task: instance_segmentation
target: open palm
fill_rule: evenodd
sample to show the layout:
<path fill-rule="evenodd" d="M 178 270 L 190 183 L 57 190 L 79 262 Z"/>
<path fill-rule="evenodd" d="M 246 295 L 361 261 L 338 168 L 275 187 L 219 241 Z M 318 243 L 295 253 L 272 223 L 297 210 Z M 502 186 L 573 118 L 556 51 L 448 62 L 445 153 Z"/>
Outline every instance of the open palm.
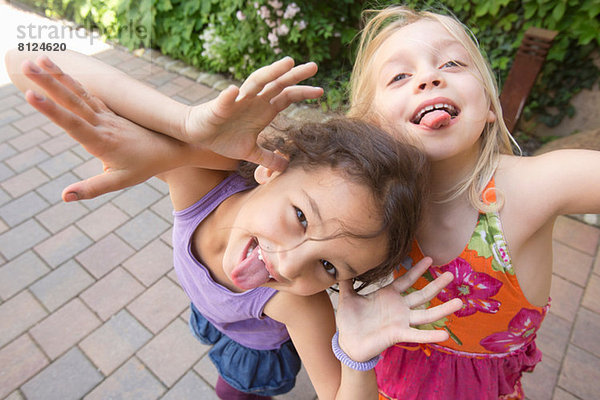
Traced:
<path fill-rule="evenodd" d="M 276 115 L 294 102 L 320 97 L 323 92 L 321 88 L 296 85 L 301 81 L 310 77 L 316 73 L 318 67 L 313 62 L 294 67 L 293 59 L 286 57 L 251 74 L 240 88 L 231 86 L 220 93 L 215 100 L 190 108 L 185 125 L 187 137 L 185 140 L 191 143 L 200 143 L 216 153 L 230 158 L 247 160 L 277 170 L 282 170 L 286 163 L 284 159 L 257 145 L 257 138 L 261 131 L 270 124 Z"/>
<path fill-rule="evenodd" d="M 387 348 L 399 342 L 431 343 L 445 341 L 448 337 L 448 333 L 440 330 L 419 330 L 411 326 L 434 322 L 458 310 L 462 305 L 461 299 L 454 299 L 436 307 L 425 309 L 418 308 L 437 295 L 453 278 L 451 273 L 445 273 L 422 289 L 408 294 L 404 293 L 425 271 L 431 264 L 431 258 L 424 258 L 405 274 L 388 285 L 365 296 L 357 295 L 349 281 L 340 282 L 340 294 L 336 320 L 339 331 L 339 342 L 341 347 L 353 360 L 361 362 L 371 359 Z"/>

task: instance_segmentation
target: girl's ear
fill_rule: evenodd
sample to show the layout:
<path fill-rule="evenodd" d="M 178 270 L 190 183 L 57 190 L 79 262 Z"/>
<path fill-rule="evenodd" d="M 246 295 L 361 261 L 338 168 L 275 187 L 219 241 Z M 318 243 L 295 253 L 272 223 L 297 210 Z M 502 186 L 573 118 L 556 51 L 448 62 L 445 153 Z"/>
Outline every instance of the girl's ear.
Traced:
<path fill-rule="evenodd" d="M 274 178 L 280 174 L 281 174 L 281 171 L 276 171 L 260 165 L 255 169 L 254 175 L 255 179 L 258 184 L 262 184 L 266 183 Z M 285 155 L 278 150 L 273 151 L 279 155 L 289 160 L 289 156 Z"/>
<path fill-rule="evenodd" d="M 262 185 L 270 181 L 280 174 L 281 172 L 280 171 L 276 171 L 265 167 L 261 165 L 258 165 L 254 172 L 254 177 L 257 183 Z"/>
<path fill-rule="evenodd" d="M 497 117 L 496 118 L 496 114 L 490 109 L 488 112 L 487 119 L 486 117 L 486 122 L 491 123 L 495 122 Z"/>

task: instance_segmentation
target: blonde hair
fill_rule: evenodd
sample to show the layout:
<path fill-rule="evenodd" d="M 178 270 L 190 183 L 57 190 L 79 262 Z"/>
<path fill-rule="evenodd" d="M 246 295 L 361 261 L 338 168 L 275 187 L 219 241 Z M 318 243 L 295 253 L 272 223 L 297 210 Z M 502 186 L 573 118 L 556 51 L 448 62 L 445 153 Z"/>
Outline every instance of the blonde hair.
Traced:
<path fill-rule="evenodd" d="M 450 201 L 467 191 L 469 200 L 474 207 L 483 211 L 498 210 L 501 206 L 503 197 L 499 196 L 495 204 L 490 205 L 483 202 L 481 196 L 483 190 L 492 177 L 497 166 L 501 154 L 513 154 L 513 146 L 520 150 L 504 123 L 498 93 L 498 87 L 491 68 L 482 55 L 477 41 L 472 32 L 453 16 L 429 11 L 416 11 L 404 6 L 392 6 L 379 10 L 365 10 L 362 15 L 366 23 L 361 32 L 355 61 L 350 82 L 350 108 L 347 115 L 356 118 L 361 118 L 382 125 L 382 121 L 373 107 L 376 87 L 372 82 L 373 70 L 376 52 L 389 37 L 401 28 L 418 21 L 425 20 L 438 22 L 465 48 L 478 72 L 483 89 L 490 103 L 490 108 L 496 117 L 495 121 L 486 125 L 483 131 L 479 157 L 473 171 L 447 193 L 444 194 L 444 201 Z"/>

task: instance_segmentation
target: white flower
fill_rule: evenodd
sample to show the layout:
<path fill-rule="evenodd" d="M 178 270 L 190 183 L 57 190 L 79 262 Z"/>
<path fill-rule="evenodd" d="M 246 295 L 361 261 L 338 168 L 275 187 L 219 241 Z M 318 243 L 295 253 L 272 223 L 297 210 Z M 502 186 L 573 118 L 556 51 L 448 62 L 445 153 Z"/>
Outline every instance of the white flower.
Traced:
<path fill-rule="evenodd" d="M 307 27 L 307 23 L 303 20 L 299 21 L 301 22 L 294 22 L 294 26 L 295 25 L 297 26 L 299 31 L 301 31 Z"/>
<path fill-rule="evenodd" d="M 276 46 L 279 42 L 278 37 L 275 32 L 273 32 L 273 31 L 269 33 L 267 38 L 268 38 L 269 41 L 271 46 Z"/>
<path fill-rule="evenodd" d="M 258 11 L 258 15 L 260 15 L 262 19 L 268 19 L 270 16 L 270 10 L 264 5 L 260 7 L 260 8 Z"/>
<path fill-rule="evenodd" d="M 283 51 L 282 50 L 278 48 L 274 48 L 273 51 L 275 54 L 279 54 Z"/>
<path fill-rule="evenodd" d="M 276 9 L 276 10 L 281 8 L 283 5 L 283 3 L 281 1 L 277 0 L 271 0 L 267 2 L 272 8 Z"/>
<path fill-rule="evenodd" d="M 300 10 L 300 8 L 295 4 L 297 3 L 290 3 L 287 7 L 283 16 L 286 19 L 292 19 Z"/>
<path fill-rule="evenodd" d="M 246 17 L 241 10 L 238 10 L 236 14 L 236 18 L 240 21 L 242 21 L 246 19 Z"/>
<path fill-rule="evenodd" d="M 280 36 L 284 36 L 288 34 L 289 32 L 289 28 L 287 25 L 283 24 L 277 28 L 277 34 Z"/>

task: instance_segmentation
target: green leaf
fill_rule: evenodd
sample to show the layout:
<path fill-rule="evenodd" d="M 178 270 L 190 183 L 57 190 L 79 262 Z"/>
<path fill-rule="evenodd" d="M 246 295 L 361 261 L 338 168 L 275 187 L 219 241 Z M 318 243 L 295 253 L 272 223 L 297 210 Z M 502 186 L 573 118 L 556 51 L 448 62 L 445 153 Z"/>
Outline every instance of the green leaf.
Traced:
<path fill-rule="evenodd" d="M 490 6 L 490 2 L 488 1 L 482 1 L 476 5 L 475 14 L 478 17 L 480 17 L 488 13 Z"/>
<path fill-rule="evenodd" d="M 170 1 L 171 0 L 157 0 L 156 5 L 156 9 L 160 11 L 168 11 L 173 9 L 173 7 Z M 194 3 L 196 2 L 191 2 Z"/>
<path fill-rule="evenodd" d="M 553 10 L 552 12 L 552 16 L 554 20 L 558 22 L 559 21 L 561 20 L 565 12 L 566 8 L 566 3 L 562 1 L 560 1 Z"/>
<path fill-rule="evenodd" d="M 201 13 L 205 15 L 209 14 L 212 6 L 212 4 L 211 0 L 201 0 L 200 4 L 201 6 Z"/>

